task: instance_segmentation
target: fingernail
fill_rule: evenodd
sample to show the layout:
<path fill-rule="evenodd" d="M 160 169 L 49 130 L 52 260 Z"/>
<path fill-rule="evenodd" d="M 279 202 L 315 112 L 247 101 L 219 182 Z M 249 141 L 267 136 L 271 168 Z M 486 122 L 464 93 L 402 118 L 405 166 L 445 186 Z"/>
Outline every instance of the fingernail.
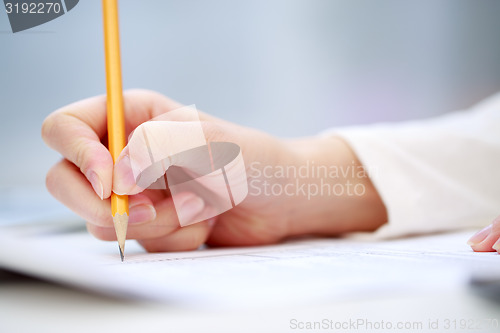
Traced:
<path fill-rule="evenodd" d="M 87 178 L 90 182 L 94 190 L 101 200 L 103 200 L 103 185 L 98 175 L 92 170 L 90 170 L 87 175 Z"/>
<path fill-rule="evenodd" d="M 500 238 L 499 238 L 492 247 L 495 250 L 500 252 Z"/>
<path fill-rule="evenodd" d="M 489 227 L 487 227 L 474 234 L 467 242 L 467 244 L 470 246 L 474 246 L 482 242 L 487 236 L 489 232 Z"/>
<path fill-rule="evenodd" d="M 179 204 L 179 208 L 177 209 L 177 213 L 179 220 L 180 224 L 183 225 L 188 224 L 194 222 L 194 218 L 202 211 L 205 205 L 203 200 L 197 196 L 194 195 L 190 196 L 186 196 Z"/>
<path fill-rule="evenodd" d="M 153 221 L 156 217 L 156 212 L 155 208 L 151 205 L 147 204 L 140 204 L 136 206 L 129 207 L 129 223 L 133 224 L 137 224 L 142 223 Z"/>
<path fill-rule="evenodd" d="M 135 187 L 135 182 L 132 170 L 131 165 L 130 159 L 128 155 L 125 155 L 117 162 L 114 168 L 113 183 L 113 192 L 119 195 L 124 195 L 126 194 Z"/>

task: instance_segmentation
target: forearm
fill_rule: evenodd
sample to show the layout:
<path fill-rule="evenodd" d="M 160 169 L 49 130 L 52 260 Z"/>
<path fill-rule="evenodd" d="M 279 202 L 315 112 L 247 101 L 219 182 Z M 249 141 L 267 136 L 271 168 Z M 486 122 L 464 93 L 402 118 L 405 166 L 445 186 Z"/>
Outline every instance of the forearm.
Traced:
<path fill-rule="evenodd" d="M 289 176 L 288 181 L 297 187 L 296 196 L 289 197 L 291 201 L 284 213 L 288 215 L 290 235 L 314 234 L 335 235 L 347 232 L 362 231 L 373 231 L 388 221 L 385 206 L 369 178 L 369 173 L 363 167 L 349 146 L 342 139 L 335 137 L 327 138 L 309 138 L 287 141 L 295 155 L 293 167 L 300 172 Z"/>

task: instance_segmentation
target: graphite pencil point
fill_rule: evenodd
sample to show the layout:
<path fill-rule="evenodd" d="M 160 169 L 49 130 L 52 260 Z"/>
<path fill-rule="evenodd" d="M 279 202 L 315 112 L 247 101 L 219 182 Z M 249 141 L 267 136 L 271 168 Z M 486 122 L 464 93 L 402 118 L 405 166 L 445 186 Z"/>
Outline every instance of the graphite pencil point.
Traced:
<path fill-rule="evenodd" d="M 124 255 L 122 250 L 120 246 L 119 245 L 119 250 L 121 258 L 122 263 L 124 260 Z"/>

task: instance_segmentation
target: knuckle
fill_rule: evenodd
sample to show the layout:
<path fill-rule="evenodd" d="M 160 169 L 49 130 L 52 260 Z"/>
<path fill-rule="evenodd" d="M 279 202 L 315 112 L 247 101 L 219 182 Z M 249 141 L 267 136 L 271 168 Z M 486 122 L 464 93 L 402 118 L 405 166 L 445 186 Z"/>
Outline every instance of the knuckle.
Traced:
<path fill-rule="evenodd" d="M 54 194 L 56 186 L 57 179 L 55 171 L 56 166 L 52 166 L 47 173 L 45 180 L 46 187 L 50 194 L 51 193 L 54 197 L 55 195 Z"/>
<path fill-rule="evenodd" d="M 93 168 L 100 167 L 107 167 L 112 168 L 113 162 L 111 155 L 101 143 L 97 141 L 93 141 L 82 137 L 79 139 L 74 141 L 71 146 L 69 150 L 73 152 L 70 157 L 72 158 L 72 162 L 79 168 L 81 172 L 87 175 L 88 170 Z"/>
<path fill-rule="evenodd" d="M 86 153 L 87 151 L 86 146 L 82 140 L 78 140 L 75 144 L 73 148 L 74 154 L 74 159 L 73 161 L 75 165 L 79 167 L 84 174 L 87 168 L 85 162 L 86 164 Z"/>
<path fill-rule="evenodd" d="M 43 122 L 42 124 L 41 133 L 42 140 L 48 145 L 50 145 L 50 139 L 51 139 L 55 124 L 57 120 L 55 114 L 50 114 L 52 115 L 47 116 Z"/>
<path fill-rule="evenodd" d="M 151 90 L 139 88 L 135 88 L 131 89 L 128 89 L 124 91 L 124 97 L 134 97 L 138 95 L 142 95 L 149 96 L 157 94 L 159 94 Z"/>
<path fill-rule="evenodd" d="M 144 89 L 139 89 L 135 88 L 137 89 L 129 89 L 125 91 L 124 90 L 123 96 L 125 104 L 127 104 L 134 101 L 141 100 L 157 100 L 163 98 L 163 95 L 159 93 L 152 90 Z"/>
<path fill-rule="evenodd" d="M 46 175 L 45 182 L 46 187 L 50 194 L 52 194 L 55 198 L 59 198 L 58 191 L 60 184 L 59 179 L 60 179 L 59 175 L 64 162 L 64 160 L 62 160 L 50 168 Z"/>

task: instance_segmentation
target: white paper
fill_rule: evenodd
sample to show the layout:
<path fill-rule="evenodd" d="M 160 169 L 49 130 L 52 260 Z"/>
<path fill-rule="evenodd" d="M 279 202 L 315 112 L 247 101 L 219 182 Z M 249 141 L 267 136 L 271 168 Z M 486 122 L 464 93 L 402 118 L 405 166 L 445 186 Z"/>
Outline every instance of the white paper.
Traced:
<path fill-rule="evenodd" d="M 53 228 L 43 229 L 38 226 L 33 232 L 27 232 L 26 228 L 6 227 L 0 229 L 0 266 L 69 285 L 118 296 L 153 299 L 168 302 L 206 307 L 253 307 L 316 303 L 340 299 L 367 298 L 396 294 L 402 295 L 465 287 L 471 273 L 492 272 L 500 276 L 499 256 L 495 253 L 473 253 L 465 243 L 471 232 L 437 235 L 382 242 L 368 242 L 343 239 L 309 239 L 271 246 L 239 248 L 207 249 L 189 252 L 165 253 L 146 253 L 133 241 L 127 241 L 125 262 L 120 262 L 117 243 L 98 241 L 84 231 L 74 232 L 64 228 Z"/>

